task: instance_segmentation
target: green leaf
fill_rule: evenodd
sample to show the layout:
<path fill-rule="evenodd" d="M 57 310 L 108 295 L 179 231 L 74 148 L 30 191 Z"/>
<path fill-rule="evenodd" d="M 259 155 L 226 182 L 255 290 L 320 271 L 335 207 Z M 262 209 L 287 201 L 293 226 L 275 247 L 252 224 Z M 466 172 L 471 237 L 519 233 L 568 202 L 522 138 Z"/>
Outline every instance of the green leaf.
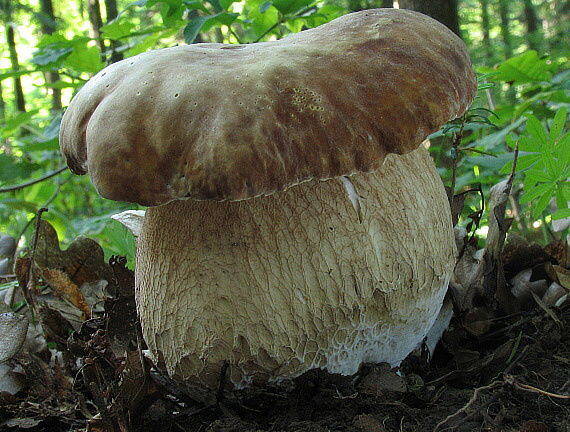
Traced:
<path fill-rule="evenodd" d="M 525 130 L 538 142 L 541 146 L 547 144 L 546 132 L 545 132 L 544 128 L 540 122 L 534 115 L 528 114 L 527 117 L 527 121 Z"/>
<path fill-rule="evenodd" d="M 166 27 L 173 27 L 176 23 L 182 19 L 185 9 L 182 3 L 182 0 L 163 0 L 161 5 L 160 12 L 163 23 Z"/>
<path fill-rule="evenodd" d="M 547 182 L 552 183 L 557 179 L 555 178 L 554 178 L 548 173 L 538 169 L 532 169 L 525 172 L 525 178 L 527 178 L 533 181 L 538 182 Z"/>
<path fill-rule="evenodd" d="M 211 12 L 204 5 L 201 1 L 184 1 L 184 4 L 187 10 L 200 10 L 206 14 L 210 14 Z"/>
<path fill-rule="evenodd" d="M 214 20 L 210 20 L 213 22 L 216 21 L 222 24 L 227 26 L 231 26 L 236 19 L 238 18 L 239 14 L 237 13 L 232 13 L 222 12 L 218 14 L 213 16 Z"/>
<path fill-rule="evenodd" d="M 11 132 L 19 128 L 21 125 L 29 123 L 38 112 L 38 110 L 33 110 L 35 111 L 21 112 L 17 113 L 14 117 L 11 118 L 6 121 L 6 129 Z"/>
<path fill-rule="evenodd" d="M 104 37 L 111 40 L 118 40 L 127 36 L 131 35 L 132 31 L 135 26 L 135 24 L 131 22 L 118 20 L 114 20 L 112 23 L 102 26 L 100 29 Z"/>
<path fill-rule="evenodd" d="M 486 151 L 492 151 L 492 149 L 498 145 L 503 145 L 506 136 L 508 135 L 525 121 L 525 118 L 520 118 L 515 121 L 504 128 L 496 132 L 489 134 L 482 138 L 476 141 L 471 145 L 474 147 L 482 148 Z"/>
<path fill-rule="evenodd" d="M 32 202 L 20 199 L 6 198 L 1 200 L 0 201 L 0 208 L 3 208 L 11 210 L 16 210 L 25 211 L 29 213 L 35 213 L 38 209 L 38 205 Z"/>
<path fill-rule="evenodd" d="M 525 170 L 537 163 L 541 160 L 540 154 L 534 154 L 520 155 L 517 160 L 517 164 L 516 171 L 519 172 Z M 511 172 L 512 168 L 512 161 L 509 161 L 500 171 L 501 174 L 507 174 Z M 539 167 L 542 168 L 542 164 L 540 164 Z"/>
<path fill-rule="evenodd" d="M 513 149 L 515 149 L 517 144 L 517 142 L 513 137 L 511 134 L 505 137 L 505 141 L 507 145 Z M 519 150 L 524 151 L 529 151 L 527 150 L 522 150 L 520 147 L 520 142 L 519 144 Z"/>
<path fill-rule="evenodd" d="M 291 15 L 304 9 L 310 5 L 314 0 L 274 0 L 273 3 L 276 9 L 284 15 Z"/>
<path fill-rule="evenodd" d="M 208 16 L 201 16 L 191 19 L 189 23 L 184 30 L 185 39 L 186 43 L 190 44 L 194 42 L 199 32 L 202 31 L 206 32 L 216 24 L 221 24 L 229 26 L 233 23 L 239 14 L 233 13 L 222 12 L 217 14 Z"/>
<path fill-rule="evenodd" d="M 534 208 L 533 213 L 534 218 L 538 218 L 547 207 L 553 194 L 554 194 L 555 189 L 555 185 L 551 185 L 551 187 L 541 196 L 540 197 L 536 203 Z"/>
<path fill-rule="evenodd" d="M 566 121 L 566 108 L 562 106 L 557 112 L 553 120 L 550 128 L 549 143 L 550 145 L 554 145 L 559 136 L 562 132 Z"/>
<path fill-rule="evenodd" d="M 192 18 L 189 23 L 184 29 L 184 34 L 186 44 L 192 44 L 195 40 L 198 34 L 206 22 L 212 18 L 211 16 L 197 16 L 199 17 Z"/>
<path fill-rule="evenodd" d="M 229 7 L 237 0 L 220 0 L 220 6 L 225 10 L 229 10 Z"/>
<path fill-rule="evenodd" d="M 219 0 L 204 0 L 206 1 L 212 5 L 215 11 L 221 11 L 222 9 L 222 8 L 221 4 Z"/>
<path fill-rule="evenodd" d="M 563 187 L 557 187 L 556 190 L 556 204 L 558 208 L 559 209 L 563 209 L 568 208 L 568 198 L 566 195 Z"/>
<path fill-rule="evenodd" d="M 0 183 L 3 186 L 9 186 L 12 184 L 20 182 L 20 179 L 28 178 L 31 174 L 41 168 L 41 165 L 11 156 L 9 156 L 3 153 L 0 153 Z"/>
<path fill-rule="evenodd" d="M 65 59 L 65 65 L 79 72 L 84 72 L 94 74 L 100 71 L 105 65 L 101 59 L 101 54 L 98 48 L 94 46 L 79 45 L 74 48 L 72 53 Z"/>
<path fill-rule="evenodd" d="M 570 132 L 567 132 L 559 139 L 555 146 L 555 149 L 558 150 L 565 152 L 569 152 L 566 154 L 570 154 Z"/>
<path fill-rule="evenodd" d="M 564 208 L 566 209 L 560 209 L 554 213 L 552 215 L 552 219 L 558 220 L 561 219 L 570 218 L 570 209 L 568 208 Z"/>
<path fill-rule="evenodd" d="M 522 203 L 526 203 L 531 201 L 546 194 L 551 198 L 554 192 L 555 185 L 549 183 L 544 183 L 536 186 L 531 189 L 522 195 L 520 201 Z"/>
<path fill-rule="evenodd" d="M 538 141 L 537 142 L 534 138 L 527 136 L 521 136 L 518 141 L 519 145 L 519 150 L 523 152 L 539 152 L 541 151 L 541 147 Z"/>
<path fill-rule="evenodd" d="M 559 163 L 564 170 L 567 168 L 570 163 L 570 131 L 569 133 L 564 134 L 557 144 L 555 148 L 555 153 L 558 157 Z"/>
<path fill-rule="evenodd" d="M 274 27 L 276 23 L 280 22 L 279 12 L 274 5 L 270 6 L 262 15 L 260 12 L 260 6 L 265 1 L 259 0 L 252 0 L 247 3 L 248 8 L 245 12 L 247 19 L 251 20 L 251 28 L 255 36 L 254 40 L 261 37 Z"/>
<path fill-rule="evenodd" d="M 551 151 L 546 150 L 541 153 L 541 158 L 547 171 L 552 175 L 554 179 L 557 179 L 562 173 L 564 167 L 557 163 L 553 156 Z"/>
<path fill-rule="evenodd" d="M 269 8 L 270 7 L 272 6 L 272 2 L 270 1 L 266 1 L 262 3 L 259 8 L 259 13 L 262 14 L 266 12 Z"/>
<path fill-rule="evenodd" d="M 55 49 L 45 48 L 35 52 L 30 62 L 40 66 L 44 66 L 58 62 L 61 59 L 73 52 L 73 47 L 66 47 L 64 48 L 53 48 Z"/>
<path fill-rule="evenodd" d="M 548 64 L 548 59 L 540 59 L 536 51 L 531 50 L 521 55 L 510 58 L 498 66 L 498 78 L 503 81 L 508 82 L 514 81 L 519 84 L 524 83 L 532 83 L 545 81 L 549 81 L 552 75 L 551 71 L 553 67 Z"/>

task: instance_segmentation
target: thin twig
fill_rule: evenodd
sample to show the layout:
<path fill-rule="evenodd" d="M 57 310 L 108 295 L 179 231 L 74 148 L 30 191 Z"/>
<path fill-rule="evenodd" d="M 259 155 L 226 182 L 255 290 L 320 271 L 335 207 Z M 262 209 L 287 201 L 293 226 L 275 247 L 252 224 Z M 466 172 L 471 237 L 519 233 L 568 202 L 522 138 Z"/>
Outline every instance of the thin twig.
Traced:
<path fill-rule="evenodd" d="M 39 237 L 39 233 L 41 222 L 41 218 L 43 213 L 49 210 L 43 207 L 37 211 L 34 226 L 34 231 L 32 239 L 32 245 L 31 250 L 29 256 L 29 260 L 27 272 L 27 283 L 25 289 L 23 286 L 22 288 L 25 292 L 25 296 L 26 300 L 29 304 L 29 305 L 35 313 L 36 311 L 35 297 L 31 293 L 34 287 L 33 286 L 35 282 L 34 274 L 35 256 L 36 251 Z"/>
<path fill-rule="evenodd" d="M 570 395 L 563 395 L 550 392 L 540 389 L 539 388 L 518 382 L 512 375 L 506 375 L 505 378 L 505 382 L 520 390 L 529 392 L 536 393 L 547 396 L 560 399 L 570 399 Z"/>
<path fill-rule="evenodd" d="M 451 151 L 452 155 L 452 172 L 450 200 L 452 200 L 455 194 L 456 179 L 457 171 L 457 164 L 459 156 L 459 148 L 463 135 L 464 129 L 466 122 L 466 114 L 461 119 L 461 124 L 460 128 L 458 132 L 454 134 Z"/>
<path fill-rule="evenodd" d="M 39 178 L 17 185 L 10 186 L 5 188 L 0 188 L 0 193 L 5 193 L 23 189 L 51 178 L 67 170 L 67 167 L 62 167 L 58 169 Z"/>
<path fill-rule="evenodd" d="M 446 417 L 443 421 L 439 422 L 434 429 L 434 432 L 436 432 L 453 427 L 458 425 L 448 426 L 449 423 L 460 418 L 460 417 L 465 416 L 462 421 L 472 418 L 474 414 L 468 414 L 467 411 L 472 408 L 472 407 L 478 399 L 479 395 L 482 391 L 491 390 L 497 387 L 504 385 L 504 381 L 495 381 L 488 385 L 480 387 L 475 389 L 472 396 L 465 406 L 463 407 L 455 413 Z M 487 405 L 497 398 L 499 394 L 497 394 L 485 405 Z M 481 411 L 479 409 L 477 412 Z"/>

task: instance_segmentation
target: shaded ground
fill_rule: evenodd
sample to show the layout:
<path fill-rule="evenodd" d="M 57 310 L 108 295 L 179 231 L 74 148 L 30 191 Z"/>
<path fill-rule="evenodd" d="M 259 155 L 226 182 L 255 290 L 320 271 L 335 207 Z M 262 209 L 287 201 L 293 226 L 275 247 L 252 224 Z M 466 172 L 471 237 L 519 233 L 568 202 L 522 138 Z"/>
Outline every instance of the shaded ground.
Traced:
<path fill-rule="evenodd" d="M 385 365 L 365 365 L 356 377 L 335 376 L 322 371 L 311 371 L 296 380 L 292 389 L 257 388 L 238 395 L 224 395 L 219 402 L 208 406 L 195 402 L 152 368 L 141 352 L 142 342 L 136 331 L 131 276 L 120 259 L 105 268 L 97 258 L 89 267 L 82 258 L 81 265 L 70 272 L 78 256 L 94 256 L 91 243 L 82 243 L 61 252 L 48 231 L 39 240 L 34 263 L 35 272 L 29 272 L 30 261 L 21 261 L 17 267 L 19 282 L 27 302 L 35 311 L 35 322 L 44 344 L 27 341 L 22 351 L 7 363 L 9 371 L 0 381 L 14 380 L 17 390 L 0 392 L 0 431 L 161 431 L 268 431 L 309 432 L 342 431 L 388 432 L 413 431 L 475 431 L 570 432 L 570 301 L 561 302 L 560 306 L 548 305 L 537 295 L 528 294 L 518 306 L 519 311 L 508 315 L 476 307 L 455 317 L 429 362 L 427 352 L 413 354 L 403 363 L 398 374 Z M 507 271 L 517 275 L 521 268 L 534 268 L 535 279 L 546 273 L 554 259 L 540 249 L 537 257 L 527 251 L 509 262 L 521 264 Z M 114 282 L 105 289 L 112 295 L 95 302 L 90 301 L 78 273 L 92 272 L 99 278 L 103 274 Z M 73 325 L 65 310 L 58 310 L 48 297 L 73 304 L 79 320 Z M 65 268 L 67 273 L 48 271 L 50 267 Z M 86 319 L 91 310 L 96 310 L 91 319 Z"/>
<path fill-rule="evenodd" d="M 416 356 L 409 357 L 402 367 L 406 378 L 401 378 L 383 365 L 365 366 L 358 377 L 350 379 L 316 371 L 304 375 L 297 380 L 295 389 L 287 393 L 272 389 L 260 389 L 235 401 L 226 400 L 217 405 L 205 407 L 171 395 L 164 386 L 153 404 L 145 409 L 136 428 L 142 431 L 364 431 L 368 432 L 449 430 L 466 431 L 518 431 L 533 432 L 570 430 L 570 399 L 566 395 L 570 393 L 570 304 L 555 311 L 559 324 L 540 308 L 498 322 L 479 338 L 471 337 L 460 325 L 448 332 L 431 365 Z M 28 378 L 32 378 L 31 387 L 13 397 L 5 396 L 0 409 L 0 417 L 6 420 L 0 430 L 57 431 L 84 431 L 88 420 L 97 410 L 91 394 L 80 379 L 70 388 L 62 370 L 47 369 L 42 361 L 24 356 L 18 360 Z M 103 421 L 91 420 L 91 431 L 103 430 Z"/>

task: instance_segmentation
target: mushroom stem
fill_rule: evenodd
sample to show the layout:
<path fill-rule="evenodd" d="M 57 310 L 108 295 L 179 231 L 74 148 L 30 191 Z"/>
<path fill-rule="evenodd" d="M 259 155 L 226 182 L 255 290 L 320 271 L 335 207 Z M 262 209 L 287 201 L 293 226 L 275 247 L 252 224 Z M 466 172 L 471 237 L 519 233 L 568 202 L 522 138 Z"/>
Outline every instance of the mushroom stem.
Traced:
<path fill-rule="evenodd" d="M 361 218 L 357 217 L 351 198 L 342 180 L 310 181 L 271 196 L 235 202 L 179 201 L 148 209 L 138 242 L 136 274 L 137 303 L 145 339 L 155 360 L 175 378 L 200 383 L 215 391 L 223 364 L 229 361 L 228 379 L 236 386 L 252 382 L 292 378 L 312 368 L 325 368 L 334 373 L 354 374 L 362 362 L 386 362 L 397 365 L 423 340 L 438 314 L 454 264 L 455 248 L 450 213 L 444 188 L 428 152 L 421 148 L 403 156 L 389 155 L 379 172 L 355 174 L 349 178 L 358 194 Z"/>

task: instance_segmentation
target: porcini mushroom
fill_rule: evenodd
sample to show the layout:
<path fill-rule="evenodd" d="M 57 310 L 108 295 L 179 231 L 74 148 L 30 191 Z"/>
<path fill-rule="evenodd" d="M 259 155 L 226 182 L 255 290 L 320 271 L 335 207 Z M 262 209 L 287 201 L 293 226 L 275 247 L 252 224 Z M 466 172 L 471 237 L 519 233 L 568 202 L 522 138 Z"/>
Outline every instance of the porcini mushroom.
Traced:
<path fill-rule="evenodd" d="M 423 339 L 438 314 L 454 264 L 455 247 L 449 207 L 441 180 L 421 142 L 444 123 L 464 113 L 474 97 L 477 86 L 467 50 L 461 40 L 441 24 L 417 12 L 393 9 L 374 9 L 346 15 L 327 24 L 275 41 L 245 45 L 195 44 L 147 52 L 109 66 L 91 79 L 75 97 L 62 119 L 60 145 L 74 174 L 89 174 L 99 193 L 106 198 L 149 205 L 137 246 L 136 299 L 144 336 L 154 360 L 176 379 L 214 388 L 224 361 L 230 365 L 228 380 L 238 387 L 254 381 L 290 379 L 312 368 L 325 368 L 334 373 L 354 374 L 362 362 L 400 363 Z"/>

